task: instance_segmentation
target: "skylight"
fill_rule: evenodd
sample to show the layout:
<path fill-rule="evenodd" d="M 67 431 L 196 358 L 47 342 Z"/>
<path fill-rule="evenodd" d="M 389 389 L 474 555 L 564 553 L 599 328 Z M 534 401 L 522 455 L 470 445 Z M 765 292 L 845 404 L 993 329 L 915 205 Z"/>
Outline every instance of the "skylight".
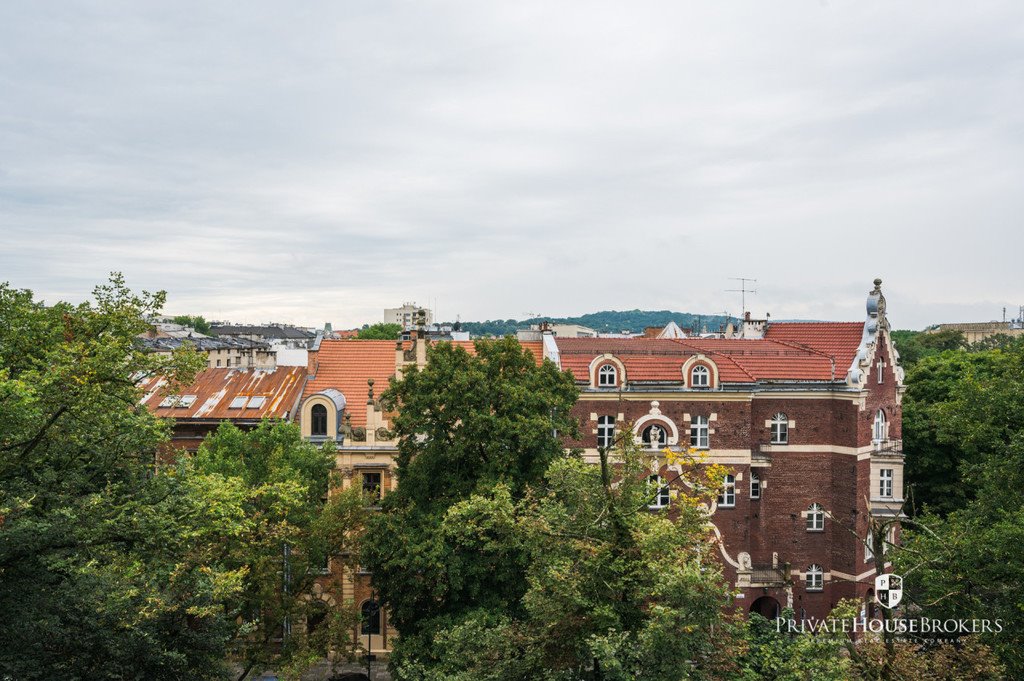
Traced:
<path fill-rule="evenodd" d="M 189 408 L 194 404 L 197 399 L 197 395 L 184 395 L 176 405 L 177 408 Z"/>
<path fill-rule="evenodd" d="M 248 408 L 259 408 L 263 406 L 267 398 L 263 396 L 255 396 L 250 399 L 248 404 Z"/>
<path fill-rule="evenodd" d="M 179 398 L 177 395 L 170 395 L 163 399 L 159 405 L 159 407 L 173 407 Z"/>
<path fill-rule="evenodd" d="M 240 409 L 245 407 L 248 397 L 246 396 L 238 396 L 233 399 L 230 404 L 228 409 Z"/>

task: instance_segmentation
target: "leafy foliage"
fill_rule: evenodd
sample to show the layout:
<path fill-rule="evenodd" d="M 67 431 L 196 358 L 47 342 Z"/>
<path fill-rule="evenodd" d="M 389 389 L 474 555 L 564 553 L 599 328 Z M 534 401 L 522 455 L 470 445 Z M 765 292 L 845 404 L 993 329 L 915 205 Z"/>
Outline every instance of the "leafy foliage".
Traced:
<path fill-rule="evenodd" d="M 239 587 L 223 601 L 226 617 L 233 622 L 231 646 L 244 668 L 297 667 L 326 655 L 329 648 L 341 652 L 353 647 L 350 634 L 357 617 L 351 605 L 343 602 L 340 588 L 317 583 L 328 558 L 340 566 L 355 549 L 364 520 L 364 504 L 357 489 L 336 492 L 327 499 L 335 457 L 330 446 L 318 448 L 302 440 L 298 426 L 289 423 L 264 421 L 255 430 L 243 431 L 226 422 L 203 442 L 194 460 L 181 464 L 188 477 L 212 488 L 227 486 L 236 491 L 232 502 L 219 508 L 236 515 L 232 536 L 222 537 L 217 546 L 219 565 L 239 576 Z M 324 620 L 311 637 L 302 625 L 313 615 Z M 274 643 L 285 620 L 294 625 L 281 645 Z"/>
<path fill-rule="evenodd" d="M 229 658 L 299 667 L 317 642 L 299 637 L 281 648 L 267 643 L 284 617 L 301 618 L 312 586 L 305 566 L 322 561 L 327 551 L 345 550 L 358 535 L 360 503 L 342 496 L 323 506 L 331 455 L 302 442 L 294 426 L 267 423 L 248 435 L 225 426 L 203 447 L 197 459 L 160 470 L 156 455 L 166 446 L 169 426 L 140 405 L 136 377 L 157 372 L 171 381 L 188 381 L 206 362 L 188 348 L 169 356 L 144 352 L 135 341 L 164 302 L 163 293 L 134 295 L 116 273 L 108 284 L 95 289 L 95 303 L 42 305 L 27 292 L 0 285 L 0 609 L 0 677 L 22 679 L 224 679 Z M 294 547 L 294 589 L 281 595 L 281 555 L 284 544 Z"/>
<path fill-rule="evenodd" d="M 540 679 L 566 681 L 587 679 L 655 681 L 684 678 L 718 678 L 734 665 L 728 653 L 737 630 L 723 614 L 732 596 L 722 578 L 707 529 L 705 512 L 695 505 L 681 503 L 674 518 L 648 509 L 657 491 L 647 484 L 649 457 L 629 441 L 616 457 L 619 462 L 614 482 L 607 465 L 599 467 L 570 456 L 555 460 L 549 467 L 543 491 L 532 489 L 517 503 L 504 485 L 450 507 L 441 528 L 448 544 L 499 562 L 512 552 L 523 552 L 527 588 L 517 608 L 503 611 L 481 607 L 434 633 L 433 645 L 439 660 L 429 665 L 415 659 L 404 661 L 396 669 L 402 679 L 515 680 Z"/>
<path fill-rule="evenodd" d="M 973 491 L 960 506 L 949 509 L 944 517 L 930 513 L 919 515 L 904 534 L 905 550 L 896 554 L 900 569 L 905 571 L 908 591 L 927 616 L 1003 619 L 1005 630 L 998 635 L 982 635 L 981 640 L 991 644 L 1014 677 L 1024 676 L 1024 639 L 1024 598 L 1018 586 L 1024 582 L 1024 563 L 1019 556 L 1024 535 L 1024 341 L 1019 340 L 1002 349 L 971 353 L 949 353 L 923 362 L 920 368 L 933 370 L 941 375 L 939 399 L 928 404 L 937 441 L 954 448 L 961 485 Z M 947 510 L 937 503 L 936 510 Z"/>
<path fill-rule="evenodd" d="M 375 585 L 401 635 L 395 645 L 393 660 L 431 660 L 433 634 L 479 608 L 497 612 L 514 612 L 525 588 L 522 578 L 524 551 L 513 546 L 498 555 L 484 555 L 449 541 L 442 528 L 448 509 L 476 493 L 487 494 L 501 483 L 513 499 L 519 499 L 531 484 L 541 484 L 548 464 L 564 454 L 557 432 L 575 434 L 576 421 L 568 414 L 578 395 L 572 378 L 547 362 L 538 367 L 533 356 L 512 339 L 477 343 L 475 356 L 458 346 L 442 343 L 430 349 L 430 360 L 424 369 L 411 368 L 381 396 L 382 405 L 391 412 L 401 408 L 391 422 L 399 441 L 398 488 L 383 499 L 382 512 L 371 518 L 362 563 L 373 572 Z"/>
<path fill-rule="evenodd" d="M 365 340 L 396 340 L 400 337 L 402 330 L 402 326 L 397 323 L 376 323 L 372 325 L 365 325 L 359 330 L 357 338 Z"/>

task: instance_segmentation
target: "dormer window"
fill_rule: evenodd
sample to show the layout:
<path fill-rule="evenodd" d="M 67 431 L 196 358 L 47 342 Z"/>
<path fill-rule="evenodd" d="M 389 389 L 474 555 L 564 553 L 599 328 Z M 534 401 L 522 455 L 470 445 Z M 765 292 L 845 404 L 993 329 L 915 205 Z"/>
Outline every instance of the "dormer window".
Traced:
<path fill-rule="evenodd" d="M 614 387 L 618 384 L 616 367 L 610 364 L 605 364 L 598 369 L 598 387 Z"/>
<path fill-rule="evenodd" d="M 787 415 L 781 412 L 774 415 L 771 422 L 771 444 L 788 444 L 788 431 L 789 423 Z"/>
<path fill-rule="evenodd" d="M 314 404 L 311 409 L 311 436 L 327 436 L 327 410 L 325 406 L 321 404 Z"/>
<path fill-rule="evenodd" d="M 700 365 L 695 365 L 691 371 L 691 387 L 696 388 L 706 388 L 710 386 L 710 371 L 706 366 Z"/>

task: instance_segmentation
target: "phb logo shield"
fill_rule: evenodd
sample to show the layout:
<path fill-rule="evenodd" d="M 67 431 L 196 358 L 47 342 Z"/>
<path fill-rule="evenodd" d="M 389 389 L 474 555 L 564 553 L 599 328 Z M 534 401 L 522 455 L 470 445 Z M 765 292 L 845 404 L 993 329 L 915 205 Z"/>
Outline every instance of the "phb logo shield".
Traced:
<path fill-rule="evenodd" d="M 901 576 L 893 574 L 884 574 L 875 577 L 875 598 L 878 603 L 887 609 L 891 609 L 897 606 L 902 599 L 903 591 L 903 581 Z"/>

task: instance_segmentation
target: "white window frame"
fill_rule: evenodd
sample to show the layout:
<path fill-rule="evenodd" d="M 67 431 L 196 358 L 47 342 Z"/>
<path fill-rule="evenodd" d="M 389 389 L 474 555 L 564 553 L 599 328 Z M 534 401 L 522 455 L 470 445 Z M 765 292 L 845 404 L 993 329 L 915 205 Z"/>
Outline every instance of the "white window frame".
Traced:
<path fill-rule="evenodd" d="M 657 491 L 653 498 L 653 503 L 649 504 L 648 508 L 652 510 L 657 510 L 665 508 L 669 506 L 671 501 L 670 487 L 660 475 L 651 475 L 648 479 L 648 488 L 657 486 Z"/>
<path fill-rule="evenodd" d="M 722 488 L 718 497 L 718 507 L 723 508 L 730 508 L 735 507 L 736 496 L 735 489 L 735 476 L 731 474 L 727 474 L 724 478 Z"/>
<path fill-rule="evenodd" d="M 750 499 L 761 499 L 761 481 L 758 473 L 751 469 L 750 472 Z"/>
<path fill-rule="evenodd" d="M 598 417 L 597 428 L 597 444 L 599 448 L 609 448 L 613 446 L 615 435 L 615 416 L 604 415 Z"/>
<path fill-rule="evenodd" d="M 704 365 L 699 364 L 692 367 L 691 372 L 691 387 L 698 388 L 705 388 L 710 387 L 710 370 Z"/>
<path fill-rule="evenodd" d="M 691 446 L 700 449 L 709 449 L 709 435 L 710 433 L 709 420 L 706 416 L 696 416 L 691 423 L 690 442 Z"/>
<path fill-rule="evenodd" d="M 805 591 L 823 591 L 824 577 L 824 571 L 822 567 L 816 564 L 812 564 L 807 570 L 805 574 Z"/>
<path fill-rule="evenodd" d="M 821 504 L 814 502 L 808 508 L 806 518 L 806 530 L 809 532 L 820 532 L 824 531 L 824 523 L 825 517 L 824 510 Z"/>
<path fill-rule="evenodd" d="M 887 419 L 883 410 L 879 409 L 876 413 L 873 425 L 873 442 L 881 442 L 886 439 L 887 431 Z"/>
<path fill-rule="evenodd" d="M 597 383 L 598 387 L 613 387 L 617 386 L 618 382 L 617 376 L 618 372 L 617 368 L 612 364 L 604 364 L 598 369 L 597 376 Z"/>
<path fill-rule="evenodd" d="M 779 412 L 774 415 L 771 421 L 771 444 L 778 444 L 783 445 L 788 444 L 788 436 L 789 422 L 786 414 Z"/>
<path fill-rule="evenodd" d="M 879 497 L 887 499 L 893 498 L 894 486 L 894 469 L 890 468 L 881 468 L 879 471 Z"/>

